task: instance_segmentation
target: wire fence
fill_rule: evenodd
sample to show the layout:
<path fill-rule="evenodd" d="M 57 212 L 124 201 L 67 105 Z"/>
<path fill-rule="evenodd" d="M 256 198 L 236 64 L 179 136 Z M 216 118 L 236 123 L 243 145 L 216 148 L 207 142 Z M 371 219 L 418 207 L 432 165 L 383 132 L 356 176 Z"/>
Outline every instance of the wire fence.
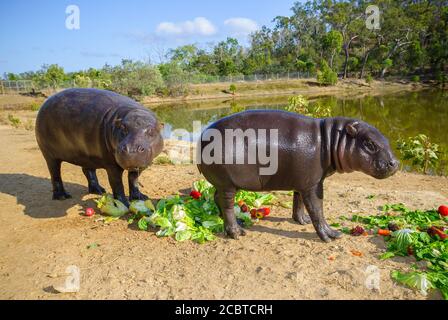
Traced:
<path fill-rule="evenodd" d="M 187 84 L 200 84 L 223 83 L 237 83 L 250 82 L 273 81 L 283 80 L 308 79 L 314 76 L 314 75 L 308 72 L 287 72 L 283 73 L 256 74 L 250 75 L 240 75 L 218 76 L 199 74 L 189 74 Z M 86 88 L 105 88 L 104 82 L 89 79 L 89 81 L 81 83 L 78 83 L 74 80 L 68 80 L 61 82 L 56 85 L 42 84 L 38 84 L 30 80 L 4 80 L 0 81 L 0 94 L 20 94 L 46 90 L 53 90 L 71 88 L 77 88 L 81 87 Z"/>

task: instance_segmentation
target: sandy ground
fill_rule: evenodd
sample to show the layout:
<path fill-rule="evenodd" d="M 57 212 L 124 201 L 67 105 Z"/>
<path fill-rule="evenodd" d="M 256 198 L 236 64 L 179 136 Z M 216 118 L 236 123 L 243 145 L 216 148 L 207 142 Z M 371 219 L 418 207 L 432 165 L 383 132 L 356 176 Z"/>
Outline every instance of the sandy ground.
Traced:
<path fill-rule="evenodd" d="M 320 241 L 311 226 L 301 226 L 293 223 L 289 209 L 274 206 L 270 217 L 251 228 L 246 236 L 237 241 L 220 236 L 216 241 L 201 245 L 190 242 L 179 243 L 167 238 L 157 238 L 153 232 L 143 232 L 121 220 L 108 224 L 80 215 L 86 207 L 94 207 L 93 196 L 86 195 L 86 182 L 79 167 L 63 164 L 63 176 L 68 191 L 73 195 L 73 199 L 62 202 L 51 201 L 49 173 L 35 141 L 34 132 L 0 125 L 0 299 L 295 299 L 426 299 L 420 294 L 390 281 L 389 272 L 394 269 L 406 269 L 414 258 L 397 258 L 381 262 L 377 257 L 384 249 L 383 239 L 374 236 L 360 237 L 346 236 L 329 244 Z M 402 202 L 413 208 L 431 208 L 448 201 L 448 178 L 399 173 L 388 180 L 378 181 L 361 174 L 337 175 L 327 180 L 325 187 L 325 211 L 329 221 L 338 221 L 337 216 L 357 213 L 376 214 L 381 204 Z M 143 191 L 155 200 L 189 188 L 194 180 L 201 178 L 195 166 L 170 166 L 158 165 L 144 172 L 142 176 Z M 70 264 L 81 268 L 81 290 L 77 293 L 56 294 L 51 286 L 64 284 L 65 270 Z M 366 268 L 371 265 L 377 266 L 380 271 L 380 292 L 366 289 Z M 103 185 L 110 191 L 104 171 L 99 170 L 99 178 Z M 432 293 L 427 299 L 441 299 L 439 293 Z M 352 250 L 361 251 L 362 257 L 354 256 Z M 372 201 L 366 198 L 370 195 L 376 195 Z M 99 246 L 87 248 L 94 243 Z"/>

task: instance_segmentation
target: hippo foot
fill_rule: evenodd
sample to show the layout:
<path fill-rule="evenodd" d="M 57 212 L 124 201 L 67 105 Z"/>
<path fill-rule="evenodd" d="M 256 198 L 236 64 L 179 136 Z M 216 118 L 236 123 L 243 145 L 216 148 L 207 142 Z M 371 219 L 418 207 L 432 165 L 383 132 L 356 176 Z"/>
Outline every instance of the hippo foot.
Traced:
<path fill-rule="evenodd" d="M 90 194 L 94 194 L 101 195 L 105 193 L 107 191 L 104 188 L 97 184 L 93 184 L 95 185 L 89 185 L 88 190 L 88 191 Z"/>
<path fill-rule="evenodd" d="M 319 237 L 322 241 L 327 242 L 327 243 L 332 241 L 333 239 L 337 239 L 342 237 L 342 233 L 336 230 L 332 229 L 327 225 L 326 226 L 320 227 L 316 230 Z"/>
<path fill-rule="evenodd" d="M 312 222 L 311 218 L 308 215 L 304 214 L 302 215 L 293 215 L 293 220 L 300 224 L 300 225 L 304 225 L 311 224 Z"/>
<path fill-rule="evenodd" d="M 226 234 L 233 239 L 237 240 L 239 237 L 240 236 L 245 236 L 246 234 L 245 230 L 238 225 L 234 225 L 236 226 L 226 226 L 225 231 L 226 229 Z"/>
<path fill-rule="evenodd" d="M 56 191 L 58 192 L 53 192 L 53 200 L 63 200 L 70 199 L 73 197 L 70 194 L 64 191 Z"/>
<path fill-rule="evenodd" d="M 145 201 L 149 199 L 148 196 L 145 195 L 140 192 L 136 192 L 134 193 L 129 196 L 129 200 L 131 201 L 136 200 L 141 200 Z"/>
<path fill-rule="evenodd" d="M 125 206 L 129 208 L 130 204 L 128 200 L 125 196 L 115 196 L 114 194 L 114 198 L 118 200 L 124 204 Z"/>

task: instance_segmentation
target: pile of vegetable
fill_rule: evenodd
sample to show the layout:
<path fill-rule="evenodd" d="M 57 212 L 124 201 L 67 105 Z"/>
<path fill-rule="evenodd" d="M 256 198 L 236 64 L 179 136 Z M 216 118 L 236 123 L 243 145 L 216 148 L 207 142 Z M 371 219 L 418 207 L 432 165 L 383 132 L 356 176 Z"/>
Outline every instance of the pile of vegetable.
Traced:
<path fill-rule="evenodd" d="M 129 224 L 136 222 L 140 230 L 147 230 L 151 227 L 158 229 L 156 235 L 160 237 L 173 237 L 178 241 L 192 240 L 202 244 L 215 239 L 215 234 L 224 232 L 224 221 L 220 216 L 218 207 L 214 200 L 215 188 L 204 179 L 193 183 L 193 189 L 189 196 L 176 195 L 159 201 L 155 207 L 151 201 L 132 201 L 129 210 L 110 195 L 104 195 L 97 201 L 97 205 L 103 214 L 115 217 L 122 216 L 130 211 L 133 216 L 128 220 Z M 269 215 L 271 209 L 262 206 L 270 204 L 275 197 L 270 194 L 263 194 L 255 192 L 251 192 L 240 190 L 235 197 L 235 213 L 239 224 L 245 228 L 252 226 L 254 222 Z"/>
<path fill-rule="evenodd" d="M 430 289 L 439 289 L 444 298 L 448 300 L 448 236 L 447 232 L 448 224 L 448 208 L 444 205 L 437 210 L 424 211 L 407 209 L 402 203 L 393 205 L 385 205 L 382 210 L 384 214 L 366 217 L 354 215 L 351 221 L 364 224 L 367 230 L 359 226 L 348 231 L 353 235 L 357 235 L 368 232 L 384 236 L 387 247 L 387 251 L 379 257 L 383 260 L 398 256 L 414 256 L 417 261 L 423 261 L 426 266 L 412 265 L 413 272 L 392 271 L 391 277 L 398 282 L 421 291 L 425 296 Z M 347 233 L 347 229 L 343 230 Z"/>

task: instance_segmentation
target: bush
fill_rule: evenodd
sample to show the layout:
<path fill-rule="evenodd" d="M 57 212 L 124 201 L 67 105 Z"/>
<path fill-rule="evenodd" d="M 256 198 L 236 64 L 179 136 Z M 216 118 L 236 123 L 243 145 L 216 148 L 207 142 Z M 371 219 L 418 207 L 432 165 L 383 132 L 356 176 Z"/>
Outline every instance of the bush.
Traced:
<path fill-rule="evenodd" d="M 368 74 L 365 79 L 366 83 L 371 84 L 373 81 L 373 77 L 369 74 Z"/>
<path fill-rule="evenodd" d="M 413 82 L 417 82 L 415 83 L 420 82 L 420 77 L 417 75 L 413 75 L 415 76 L 412 76 L 411 81 Z"/>
<path fill-rule="evenodd" d="M 427 174 L 429 169 L 436 167 L 440 159 L 439 157 L 440 153 L 439 149 L 439 145 L 435 144 L 430 141 L 429 137 L 423 134 L 420 134 L 414 137 L 411 137 L 405 140 L 401 139 L 397 140 L 397 148 L 400 152 L 402 160 L 410 160 L 413 166 L 415 166 L 424 173 Z"/>
<path fill-rule="evenodd" d="M 235 95 L 235 93 L 237 89 L 235 84 L 231 84 L 229 88 L 229 91 L 233 94 L 231 95 Z"/>
<path fill-rule="evenodd" d="M 182 96 L 188 94 L 189 90 L 189 74 L 185 71 L 176 63 L 171 62 L 159 66 L 160 74 L 161 72 L 165 85 L 165 86 L 162 90 L 158 91 L 164 95 L 169 95 L 175 97 Z"/>
<path fill-rule="evenodd" d="M 161 88 L 163 87 L 163 80 L 159 69 L 143 62 L 136 62 L 129 60 L 123 60 L 121 65 L 111 69 L 111 89 L 119 93 L 133 97 L 134 96 L 148 96 L 153 94 Z"/>
<path fill-rule="evenodd" d="M 336 84 L 338 79 L 337 74 L 337 73 L 332 70 L 325 61 L 322 61 L 321 65 L 321 69 L 317 73 L 317 80 L 320 85 L 334 85 Z"/>
<path fill-rule="evenodd" d="M 18 128 L 20 126 L 21 122 L 21 120 L 13 115 L 11 114 L 9 114 L 8 117 L 9 122 L 14 128 Z"/>
<path fill-rule="evenodd" d="M 38 111 L 40 109 L 41 105 L 39 103 L 35 102 L 34 102 L 32 103 L 31 103 L 30 107 L 31 111 Z"/>
<path fill-rule="evenodd" d="M 307 99 L 300 95 L 296 96 L 290 97 L 288 106 L 286 108 L 287 111 L 294 112 L 307 116 L 317 118 L 323 118 L 331 116 L 331 107 L 322 105 L 318 103 L 313 107 L 311 107 Z"/>

